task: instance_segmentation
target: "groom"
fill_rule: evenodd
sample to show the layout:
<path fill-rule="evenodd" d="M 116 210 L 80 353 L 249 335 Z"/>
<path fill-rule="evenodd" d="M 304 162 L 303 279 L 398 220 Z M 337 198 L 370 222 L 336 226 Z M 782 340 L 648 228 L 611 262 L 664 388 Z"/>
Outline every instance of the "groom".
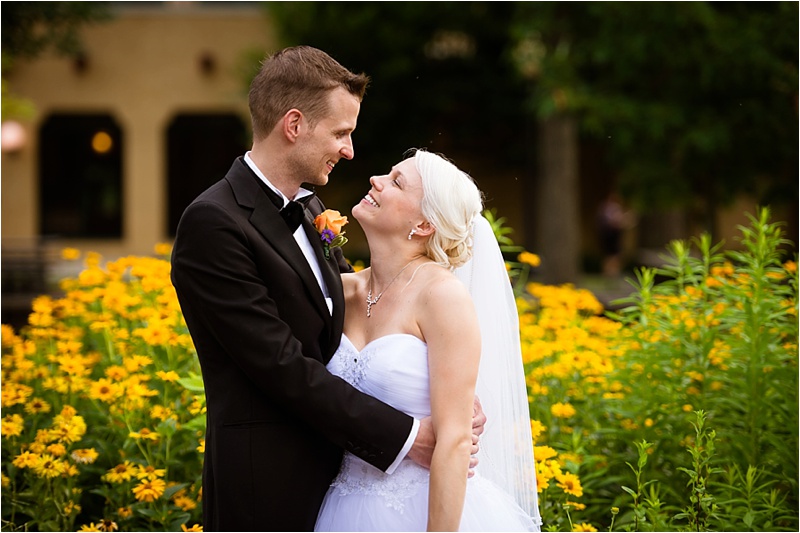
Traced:
<path fill-rule="evenodd" d="M 327 257 L 312 222 L 325 206 L 300 184 L 324 185 L 337 162 L 354 157 L 351 137 L 369 78 L 348 71 L 324 52 L 308 47 L 287 48 L 266 59 L 251 85 L 249 99 L 254 139 L 251 151 L 236 160 L 224 178 L 199 196 L 185 211 L 177 230 L 172 259 L 172 280 L 200 360 L 207 398 L 206 448 L 203 477 L 203 523 L 205 531 L 312 531 L 325 492 L 338 471 L 344 449 L 390 474 L 406 455 L 428 467 L 434 440 L 429 422 L 422 423 L 352 388 L 324 368 L 339 345 L 344 315 L 344 299 L 339 272 L 351 270 L 336 247 Z M 479 412 L 476 434 L 481 432 L 485 417 Z"/>

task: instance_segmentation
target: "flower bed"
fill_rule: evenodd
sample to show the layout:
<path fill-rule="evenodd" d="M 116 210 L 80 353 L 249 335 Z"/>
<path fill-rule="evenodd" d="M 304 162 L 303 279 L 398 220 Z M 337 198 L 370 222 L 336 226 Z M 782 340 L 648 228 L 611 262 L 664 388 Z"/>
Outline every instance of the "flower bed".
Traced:
<path fill-rule="evenodd" d="M 742 251 L 724 254 L 705 237 L 696 241 L 694 252 L 687 243 L 673 242 L 664 269 L 640 269 L 626 308 L 616 314 L 606 314 L 593 294 L 569 285 L 553 287 L 527 281 L 527 273 L 540 259 L 524 250 L 509 274 L 516 283 L 524 363 L 527 374 L 541 510 L 547 530 L 798 530 L 797 263 L 783 260 L 780 229 L 763 210 L 742 233 Z M 156 257 L 126 257 L 101 266 L 100 257 L 90 253 L 85 257 L 86 268 L 75 278 L 62 281 L 63 298 L 39 297 L 34 303 L 28 325 L 19 332 L 2 326 L 2 517 L 4 530 L 199 530 L 205 405 L 198 363 L 169 278 L 168 247 L 159 246 Z M 68 249 L 65 256 L 78 259 L 78 251 Z"/>

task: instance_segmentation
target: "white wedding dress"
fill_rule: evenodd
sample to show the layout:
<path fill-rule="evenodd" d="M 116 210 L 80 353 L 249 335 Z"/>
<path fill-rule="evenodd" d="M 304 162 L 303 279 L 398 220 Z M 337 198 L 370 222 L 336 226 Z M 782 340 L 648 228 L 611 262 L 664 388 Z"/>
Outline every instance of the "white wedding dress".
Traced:
<path fill-rule="evenodd" d="M 327 493 L 319 513 L 315 531 L 425 531 L 427 524 L 429 471 L 406 458 L 392 475 L 388 475 L 351 454 L 346 452 L 341 470 Z M 362 391 L 420 420 L 430 415 L 430 404 L 427 344 L 411 334 L 397 333 L 375 339 L 360 351 L 343 335 L 340 347 L 328 365 L 329 370 Z M 512 497 L 491 481 L 481 476 L 479 463 L 475 476 L 468 480 L 460 531 L 539 531 L 540 520 L 535 521 L 520 508 Z"/>

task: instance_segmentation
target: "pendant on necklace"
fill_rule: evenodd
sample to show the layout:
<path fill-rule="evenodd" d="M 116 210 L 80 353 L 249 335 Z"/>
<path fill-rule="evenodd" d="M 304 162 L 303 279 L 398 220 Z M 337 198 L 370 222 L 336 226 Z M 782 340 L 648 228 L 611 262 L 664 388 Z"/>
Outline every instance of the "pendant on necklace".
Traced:
<path fill-rule="evenodd" d="M 368 318 L 371 317 L 371 307 L 376 304 L 377 304 L 382 294 L 382 293 L 377 296 L 378 297 L 372 298 L 372 291 L 370 290 L 369 289 L 368 294 L 366 300 L 367 306 L 367 310 L 366 314 Z"/>

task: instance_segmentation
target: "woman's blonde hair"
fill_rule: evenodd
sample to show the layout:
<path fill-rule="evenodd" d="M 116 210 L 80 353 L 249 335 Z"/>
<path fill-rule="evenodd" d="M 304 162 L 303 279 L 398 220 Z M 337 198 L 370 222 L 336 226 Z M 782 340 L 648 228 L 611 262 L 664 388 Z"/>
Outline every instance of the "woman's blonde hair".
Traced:
<path fill-rule="evenodd" d="M 471 259 L 473 226 L 475 218 L 483 211 L 482 195 L 472 178 L 443 156 L 422 150 L 412 150 L 416 167 L 422 178 L 423 194 L 421 206 L 422 215 L 436 229 L 427 242 L 427 255 L 436 262 L 452 269 L 459 267 Z"/>

